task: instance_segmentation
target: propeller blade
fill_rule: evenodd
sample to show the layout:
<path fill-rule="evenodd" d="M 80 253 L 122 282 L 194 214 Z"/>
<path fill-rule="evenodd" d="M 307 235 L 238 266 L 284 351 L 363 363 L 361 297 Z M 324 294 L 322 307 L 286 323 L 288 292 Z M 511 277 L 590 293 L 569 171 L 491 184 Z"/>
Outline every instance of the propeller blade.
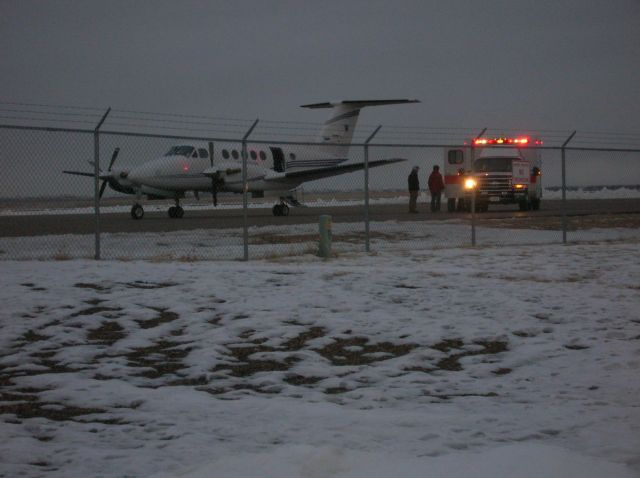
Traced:
<path fill-rule="evenodd" d="M 108 171 L 111 171 L 113 165 L 119 153 L 120 149 L 119 147 L 116 147 L 112 155 L 108 169 Z"/>
<path fill-rule="evenodd" d="M 107 185 L 107 181 L 105 179 L 102 183 L 99 193 L 99 198 L 101 199 L 103 195 Z"/>

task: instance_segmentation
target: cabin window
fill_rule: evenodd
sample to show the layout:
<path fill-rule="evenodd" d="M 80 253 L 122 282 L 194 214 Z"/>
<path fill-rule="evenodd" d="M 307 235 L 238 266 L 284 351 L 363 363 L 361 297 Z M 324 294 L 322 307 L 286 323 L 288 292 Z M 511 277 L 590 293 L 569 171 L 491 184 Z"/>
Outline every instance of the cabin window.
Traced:
<path fill-rule="evenodd" d="M 224 149 L 222 151 L 222 155 L 224 159 L 229 159 L 230 155 L 228 150 Z"/>
<path fill-rule="evenodd" d="M 208 150 L 207 150 L 203 148 L 199 148 L 198 151 L 198 155 L 199 153 L 200 158 L 207 158 L 209 157 Z"/>
<path fill-rule="evenodd" d="M 196 158 L 198 158 L 198 152 L 194 149 L 193 153 L 192 153 L 191 157 Z"/>
<path fill-rule="evenodd" d="M 265 152 L 261 150 L 259 153 L 259 156 L 261 160 L 266 161 L 267 157 Z"/>
<path fill-rule="evenodd" d="M 233 149 L 235 150 L 232 150 L 231 154 L 234 159 L 238 159 L 239 158 L 239 154 L 237 150 Z"/>
<path fill-rule="evenodd" d="M 254 150 L 250 151 L 250 153 L 251 159 L 256 160 L 257 158 L 257 154 Z"/>
<path fill-rule="evenodd" d="M 448 153 L 448 163 L 451 164 L 462 164 L 463 162 L 463 151 L 461 150 L 449 150 Z"/>
<path fill-rule="evenodd" d="M 295 160 L 296 159 L 296 155 L 294 153 L 290 153 L 289 156 L 289 157 L 291 160 Z"/>

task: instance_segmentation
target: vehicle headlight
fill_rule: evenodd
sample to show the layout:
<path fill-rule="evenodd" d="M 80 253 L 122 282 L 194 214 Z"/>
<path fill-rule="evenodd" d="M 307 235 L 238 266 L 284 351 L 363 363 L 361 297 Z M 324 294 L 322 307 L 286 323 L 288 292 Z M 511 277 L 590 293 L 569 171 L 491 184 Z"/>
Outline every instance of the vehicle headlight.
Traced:
<path fill-rule="evenodd" d="M 464 185 L 465 189 L 470 190 L 475 189 L 475 188 L 477 184 L 476 180 L 471 178 L 467 178 L 464 183 Z"/>

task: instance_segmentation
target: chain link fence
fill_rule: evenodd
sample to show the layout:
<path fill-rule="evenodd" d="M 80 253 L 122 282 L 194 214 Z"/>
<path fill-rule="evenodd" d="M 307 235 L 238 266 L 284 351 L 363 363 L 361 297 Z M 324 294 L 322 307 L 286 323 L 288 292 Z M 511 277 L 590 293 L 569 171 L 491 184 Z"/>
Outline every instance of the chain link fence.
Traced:
<path fill-rule="evenodd" d="M 339 166 L 362 163 L 373 167 L 355 167 L 344 174 L 313 179 L 282 196 L 256 187 L 254 165 L 268 166 L 272 181 L 305 164 L 334 164 L 326 152 L 326 144 L 274 141 L 143 134 L 92 129 L 71 129 L 0 125 L 0 166 L 2 170 L 0 201 L 0 260 L 92 258 L 126 260 L 244 260 L 318 253 L 318 217 L 326 213 L 332 217 L 333 254 L 475 246 L 530 245 L 586 241 L 640 239 L 640 149 L 528 146 L 541 152 L 541 203 L 538 211 L 521 210 L 518 204 L 488 203 L 488 211 L 475 205 L 459 211 L 447 210 L 447 195 L 443 196 L 441 212 L 430 212 L 427 179 L 435 164 L 444 169 L 449 148 L 470 149 L 469 144 L 376 144 L 374 140 L 350 145 L 347 161 Z M 197 144 L 201 152 L 197 162 L 185 162 L 185 174 L 202 179 L 204 170 L 215 165 L 208 155 L 236 164 L 225 170 L 226 183 L 214 186 L 211 175 L 212 188 L 171 199 L 162 196 L 161 186 L 150 186 L 140 192 L 128 176 L 131 170 L 168 152 L 174 146 Z M 420 191 L 417 214 L 408 213 L 407 177 L 413 166 L 419 166 Z M 131 217 L 135 203 L 144 207 L 144 217 L 138 221 Z M 170 216 L 177 206 L 185 212 L 181 218 Z M 380 160 L 399 160 L 378 167 Z"/>

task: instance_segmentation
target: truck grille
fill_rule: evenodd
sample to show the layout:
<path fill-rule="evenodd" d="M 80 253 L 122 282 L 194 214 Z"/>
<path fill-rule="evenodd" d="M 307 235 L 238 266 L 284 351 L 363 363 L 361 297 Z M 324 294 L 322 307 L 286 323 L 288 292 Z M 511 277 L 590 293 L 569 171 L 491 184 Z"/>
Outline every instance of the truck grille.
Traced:
<path fill-rule="evenodd" d="M 489 174 L 488 176 L 482 175 L 477 178 L 478 190 L 482 193 L 490 195 L 496 194 L 500 194 L 502 192 L 506 192 L 511 189 L 510 176 L 494 175 Z"/>

